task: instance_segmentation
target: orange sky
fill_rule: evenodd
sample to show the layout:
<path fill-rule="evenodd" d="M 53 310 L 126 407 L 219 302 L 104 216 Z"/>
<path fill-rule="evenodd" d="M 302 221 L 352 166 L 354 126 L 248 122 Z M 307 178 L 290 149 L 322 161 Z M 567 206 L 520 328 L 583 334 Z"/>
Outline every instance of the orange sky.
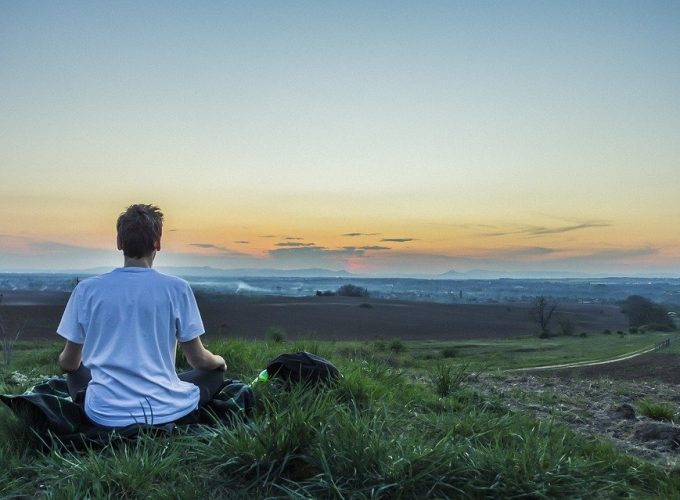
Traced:
<path fill-rule="evenodd" d="M 676 181 L 680 155 L 680 8 L 674 4 L 574 5 L 570 3 L 430 6 L 422 5 L 304 4 L 297 7 L 204 4 L 201 8 L 75 4 L 77 10 L 51 4 L 34 10 L 28 2 L 0 6 L 3 99 L 0 103 L 0 270 L 53 270 L 116 265 L 121 258 L 113 251 L 115 216 L 131 202 L 158 203 L 167 215 L 161 264 L 221 267 L 327 268 L 386 274 L 435 274 L 451 270 L 488 269 L 505 273 L 677 274 L 680 250 L 679 206 Z"/>

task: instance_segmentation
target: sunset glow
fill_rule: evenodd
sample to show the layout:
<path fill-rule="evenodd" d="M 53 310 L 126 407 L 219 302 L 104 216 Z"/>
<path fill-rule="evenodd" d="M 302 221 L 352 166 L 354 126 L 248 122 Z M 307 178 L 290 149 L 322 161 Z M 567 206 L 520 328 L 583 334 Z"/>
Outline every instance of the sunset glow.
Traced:
<path fill-rule="evenodd" d="M 680 4 L 671 2 L 525 2 L 480 4 L 476 2 L 363 2 L 166 3 L 114 4 L 83 2 L 6 2 L 0 8 L 0 128 L 0 271 L 82 269 L 120 264 L 114 233 L 116 216 L 131 202 L 157 203 L 167 215 L 159 265 L 234 268 L 320 268 L 381 275 L 432 275 L 450 271 L 489 270 L 497 273 L 680 275 L 680 197 L 677 179 L 680 155 Z"/>

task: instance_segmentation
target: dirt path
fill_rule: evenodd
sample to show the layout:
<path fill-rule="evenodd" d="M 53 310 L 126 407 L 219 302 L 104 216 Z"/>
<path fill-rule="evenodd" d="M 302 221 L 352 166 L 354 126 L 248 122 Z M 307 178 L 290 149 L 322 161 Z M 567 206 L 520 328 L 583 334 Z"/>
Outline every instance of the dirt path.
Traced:
<path fill-rule="evenodd" d="M 506 370 L 509 372 L 524 372 L 548 370 L 564 369 L 602 365 L 624 361 L 632 359 L 642 355 L 656 351 L 656 346 L 639 350 L 609 359 L 594 361 L 587 361 L 563 364 L 549 365 L 534 367 Z"/>

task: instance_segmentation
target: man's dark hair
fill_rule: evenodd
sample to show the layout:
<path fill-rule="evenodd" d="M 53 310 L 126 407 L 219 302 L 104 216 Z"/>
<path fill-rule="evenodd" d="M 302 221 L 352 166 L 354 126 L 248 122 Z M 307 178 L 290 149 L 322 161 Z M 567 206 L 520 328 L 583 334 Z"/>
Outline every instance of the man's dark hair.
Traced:
<path fill-rule="evenodd" d="M 141 258 L 149 255 L 153 252 L 155 242 L 161 239 L 162 232 L 163 214 L 157 206 L 144 204 L 136 204 L 128 207 L 125 212 L 121 213 L 117 221 L 117 233 L 119 241 L 125 256 L 133 258 Z"/>

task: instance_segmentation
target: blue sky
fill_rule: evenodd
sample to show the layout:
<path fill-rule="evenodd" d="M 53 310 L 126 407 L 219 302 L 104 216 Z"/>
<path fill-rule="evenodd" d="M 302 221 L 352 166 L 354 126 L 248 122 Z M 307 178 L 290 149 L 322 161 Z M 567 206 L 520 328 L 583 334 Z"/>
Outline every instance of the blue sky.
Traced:
<path fill-rule="evenodd" d="M 676 272 L 680 251 L 676 179 L 680 149 L 680 10 L 679 2 L 191 2 L 0 2 L 0 159 L 4 180 L 0 188 L 0 269 L 72 267 L 85 260 L 119 260 L 112 248 L 112 221 L 128 203 L 156 202 L 166 211 L 165 262 L 185 265 L 209 263 L 218 267 L 332 267 L 371 273 L 395 273 L 406 268 L 432 272 L 478 268 L 660 274 Z M 292 235 L 306 246 L 276 246 Z"/>

